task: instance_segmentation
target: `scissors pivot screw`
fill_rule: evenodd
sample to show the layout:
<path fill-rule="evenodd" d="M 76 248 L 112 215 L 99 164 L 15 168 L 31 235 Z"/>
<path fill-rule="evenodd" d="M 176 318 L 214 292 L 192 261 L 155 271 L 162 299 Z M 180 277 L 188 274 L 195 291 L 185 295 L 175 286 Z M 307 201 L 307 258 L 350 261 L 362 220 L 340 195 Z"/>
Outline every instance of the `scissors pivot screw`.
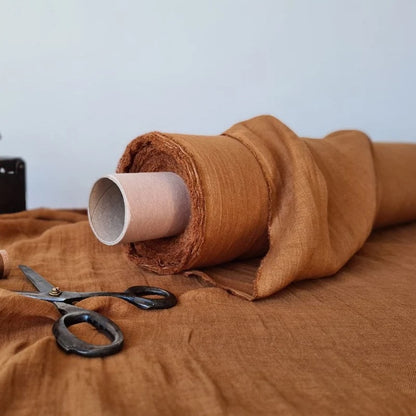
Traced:
<path fill-rule="evenodd" d="M 59 287 L 53 287 L 49 293 L 50 297 L 51 296 L 57 297 L 60 296 L 62 292 Z"/>

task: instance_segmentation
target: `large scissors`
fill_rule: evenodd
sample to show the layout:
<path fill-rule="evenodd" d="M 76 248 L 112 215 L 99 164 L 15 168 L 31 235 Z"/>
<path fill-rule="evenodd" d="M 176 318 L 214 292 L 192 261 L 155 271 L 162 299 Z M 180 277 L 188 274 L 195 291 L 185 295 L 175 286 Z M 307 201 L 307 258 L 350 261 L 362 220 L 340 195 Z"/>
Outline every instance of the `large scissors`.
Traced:
<path fill-rule="evenodd" d="M 76 292 L 62 291 L 47 281 L 40 275 L 30 268 L 21 264 L 19 267 L 28 280 L 32 283 L 39 292 L 33 292 L 17 291 L 16 293 L 28 297 L 51 302 L 55 305 L 62 315 L 53 325 L 53 333 L 57 343 L 66 353 L 74 353 L 88 357 L 102 357 L 119 352 L 122 348 L 124 339 L 121 330 L 114 322 L 97 312 L 72 305 L 74 303 L 91 297 L 104 296 L 109 296 L 122 299 L 142 309 L 163 309 L 173 307 L 177 302 L 176 297 L 171 293 L 163 289 L 147 286 L 134 286 L 129 288 L 124 292 Z M 105 335 L 112 343 L 104 345 L 94 345 L 76 337 L 68 328 L 72 325 L 87 322 Z M 153 295 L 158 298 L 146 298 Z"/>

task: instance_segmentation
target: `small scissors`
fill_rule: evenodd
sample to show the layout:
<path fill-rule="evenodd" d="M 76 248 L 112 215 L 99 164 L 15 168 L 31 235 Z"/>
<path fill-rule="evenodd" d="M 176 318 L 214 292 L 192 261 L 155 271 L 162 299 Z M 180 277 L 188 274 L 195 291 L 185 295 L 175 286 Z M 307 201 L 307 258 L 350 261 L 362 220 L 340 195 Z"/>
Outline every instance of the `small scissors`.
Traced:
<path fill-rule="evenodd" d="M 39 292 L 31 292 L 17 291 L 16 293 L 28 297 L 52 302 L 62 315 L 53 325 L 53 333 L 59 346 L 67 353 L 74 353 L 88 357 L 102 357 L 119 352 L 122 348 L 124 339 L 120 328 L 111 320 L 96 312 L 72 305 L 73 302 L 77 302 L 91 297 L 104 296 L 110 296 L 122 299 L 142 309 L 163 309 L 175 306 L 177 302 L 176 298 L 172 293 L 160 288 L 145 286 L 134 286 L 129 288 L 124 292 L 76 292 L 62 291 L 48 282 L 32 269 L 24 265 L 20 265 L 19 267 L 28 280 L 32 283 Z M 91 344 L 76 337 L 68 328 L 72 325 L 87 322 L 105 335 L 112 343 L 105 345 L 97 345 Z M 145 298 L 149 295 L 155 295 L 160 298 Z"/>

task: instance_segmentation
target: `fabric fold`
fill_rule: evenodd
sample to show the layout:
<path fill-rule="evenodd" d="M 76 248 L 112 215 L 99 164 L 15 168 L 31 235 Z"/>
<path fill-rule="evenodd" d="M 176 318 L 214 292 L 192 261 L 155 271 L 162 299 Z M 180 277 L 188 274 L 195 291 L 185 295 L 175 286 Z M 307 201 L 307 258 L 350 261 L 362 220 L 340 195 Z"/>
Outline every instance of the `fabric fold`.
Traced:
<path fill-rule="evenodd" d="M 322 139 L 301 138 L 273 116 L 261 116 L 235 125 L 220 136 L 194 136 L 154 132 L 138 137 L 129 144 L 119 162 L 118 173 L 171 171 L 181 176 L 187 185 L 191 196 L 191 220 L 185 231 L 179 236 L 128 245 L 128 257 L 141 267 L 163 274 L 170 274 L 186 271 L 186 275 L 198 275 L 215 284 L 248 299 L 267 297 L 296 280 L 324 277 L 333 274 L 341 268 L 365 242 L 373 227 L 408 221 L 416 218 L 416 191 L 412 185 L 416 172 L 416 146 L 409 144 L 373 144 L 364 133 L 352 130 L 335 132 Z M 402 156 L 406 163 L 402 165 Z"/>

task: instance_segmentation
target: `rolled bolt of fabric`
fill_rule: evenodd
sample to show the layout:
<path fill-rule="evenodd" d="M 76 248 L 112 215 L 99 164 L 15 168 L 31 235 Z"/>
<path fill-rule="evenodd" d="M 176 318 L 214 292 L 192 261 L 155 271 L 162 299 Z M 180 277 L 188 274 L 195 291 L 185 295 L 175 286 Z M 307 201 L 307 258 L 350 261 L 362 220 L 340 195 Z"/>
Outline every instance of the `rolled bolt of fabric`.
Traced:
<path fill-rule="evenodd" d="M 152 132 L 136 138 L 127 147 L 119 162 L 117 173 L 158 172 L 173 172 L 183 179 L 189 192 L 191 213 L 186 228 L 179 234 L 172 237 L 127 243 L 128 257 L 138 265 L 161 274 L 182 273 L 196 275 L 247 299 L 255 299 L 269 296 L 296 280 L 324 277 L 334 274 L 360 249 L 374 227 L 404 222 L 416 219 L 416 144 L 400 144 L 372 143 L 364 133 L 357 131 L 338 131 L 322 139 L 301 138 L 273 116 L 261 116 L 235 125 L 219 136 L 198 136 Z"/>
<path fill-rule="evenodd" d="M 10 265 L 8 253 L 6 250 L 0 250 L 0 278 L 5 278 L 9 275 L 10 271 Z"/>
<path fill-rule="evenodd" d="M 157 172 L 151 173 L 116 174 L 101 178 L 94 184 L 90 196 L 88 210 L 89 222 L 94 233 L 101 242 L 107 245 L 111 245 L 169 237 L 179 234 L 184 230 L 189 220 L 190 210 L 190 204 L 189 193 L 185 184 L 179 176 L 171 172 Z"/>

